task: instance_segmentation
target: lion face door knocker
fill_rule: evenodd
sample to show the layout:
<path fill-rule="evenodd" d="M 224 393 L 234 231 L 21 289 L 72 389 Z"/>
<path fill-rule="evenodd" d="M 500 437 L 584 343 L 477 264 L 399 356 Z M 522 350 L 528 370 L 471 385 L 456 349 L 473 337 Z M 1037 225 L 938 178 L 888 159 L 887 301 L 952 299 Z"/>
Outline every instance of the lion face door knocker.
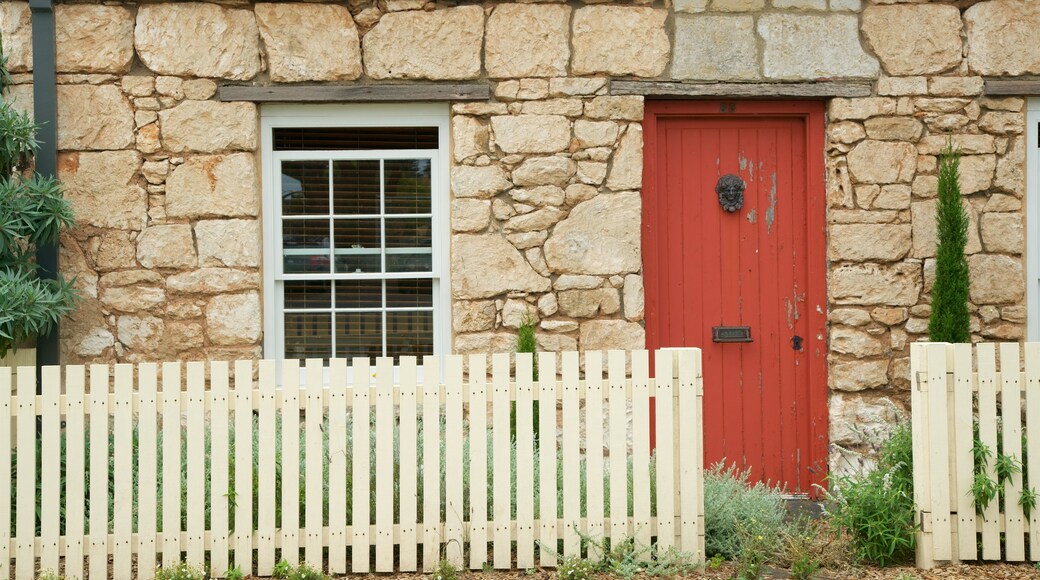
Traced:
<path fill-rule="evenodd" d="M 738 176 L 734 174 L 727 174 L 720 177 L 717 183 L 715 190 L 718 195 L 721 207 L 727 212 L 735 212 L 742 208 L 744 201 L 744 193 L 746 186 L 745 182 Z"/>

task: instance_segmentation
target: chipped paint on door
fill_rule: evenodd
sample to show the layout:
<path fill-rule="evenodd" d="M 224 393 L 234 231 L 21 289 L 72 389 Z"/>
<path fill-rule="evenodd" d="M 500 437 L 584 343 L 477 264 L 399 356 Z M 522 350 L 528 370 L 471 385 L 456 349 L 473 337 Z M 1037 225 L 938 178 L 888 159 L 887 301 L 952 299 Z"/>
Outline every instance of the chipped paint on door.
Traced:
<path fill-rule="evenodd" d="M 643 245 L 646 305 L 647 347 L 698 346 L 704 351 L 705 460 L 708 465 L 723 460 L 751 470 L 753 479 L 779 483 L 790 492 L 817 494 L 814 485 L 824 484 L 827 465 L 826 356 L 823 108 L 820 103 L 740 103 L 722 113 L 718 103 L 649 102 L 644 123 L 645 140 Z M 721 176 L 732 173 L 745 181 L 744 206 L 733 214 L 722 209 L 715 186 Z M 752 342 L 712 342 L 713 326 L 751 326 Z"/>

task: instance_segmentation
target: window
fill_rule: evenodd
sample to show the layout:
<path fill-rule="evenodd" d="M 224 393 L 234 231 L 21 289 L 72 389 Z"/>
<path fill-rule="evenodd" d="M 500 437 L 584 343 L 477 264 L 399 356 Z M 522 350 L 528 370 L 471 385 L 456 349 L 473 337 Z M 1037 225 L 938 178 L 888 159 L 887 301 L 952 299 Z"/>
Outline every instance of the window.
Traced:
<path fill-rule="evenodd" d="M 425 106 L 275 106 L 262 109 L 264 172 L 265 272 L 265 356 L 283 359 L 443 355 L 448 349 L 447 228 L 447 107 Z"/>

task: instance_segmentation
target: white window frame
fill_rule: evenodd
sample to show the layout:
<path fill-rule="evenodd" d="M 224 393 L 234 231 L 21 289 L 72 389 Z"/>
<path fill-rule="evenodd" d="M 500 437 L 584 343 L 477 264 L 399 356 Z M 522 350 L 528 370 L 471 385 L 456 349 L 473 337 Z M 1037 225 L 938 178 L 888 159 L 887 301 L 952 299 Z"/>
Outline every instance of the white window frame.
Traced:
<path fill-rule="evenodd" d="M 1026 159 L 1027 168 L 1025 201 L 1027 232 L 1027 245 L 1025 250 L 1027 266 L 1026 287 L 1027 309 L 1027 341 L 1040 341 L 1040 98 L 1027 98 Z"/>
<path fill-rule="evenodd" d="M 284 358 L 283 314 L 281 276 L 281 218 L 276 202 L 280 187 L 279 162 L 282 157 L 303 158 L 315 155 L 311 152 L 274 152 L 273 147 L 273 132 L 274 128 L 307 127 L 436 127 L 438 131 L 438 150 L 431 154 L 429 150 L 413 151 L 401 150 L 338 151 L 319 154 L 322 159 L 395 158 L 414 158 L 418 156 L 431 158 L 432 261 L 434 356 L 449 354 L 451 347 L 451 329 L 449 261 L 450 232 L 449 225 L 449 110 L 447 104 L 374 104 L 306 105 L 273 104 L 260 106 L 263 233 L 264 356 L 281 362 Z M 382 280 L 384 274 L 374 273 L 369 277 Z"/>

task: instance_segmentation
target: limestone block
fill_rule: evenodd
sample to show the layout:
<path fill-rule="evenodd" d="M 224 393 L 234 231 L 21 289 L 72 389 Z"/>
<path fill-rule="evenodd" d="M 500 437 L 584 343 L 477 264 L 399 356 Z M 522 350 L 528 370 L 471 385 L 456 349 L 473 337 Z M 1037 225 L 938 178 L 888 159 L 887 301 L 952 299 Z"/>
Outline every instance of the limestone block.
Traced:
<path fill-rule="evenodd" d="M 487 200 L 464 198 L 452 200 L 451 209 L 452 232 L 477 232 L 485 230 L 489 223 L 491 202 Z"/>
<path fill-rule="evenodd" d="M 57 4 L 54 11 L 55 27 L 56 62 L 58 73 L 129 73 L 134 53 L 133 40 L 134 19 L 132 13 L 126 7 L 83 4 Z"/>
<path fill-rule="evenodd" d="M 982 216 L 981 223 L 982 242 L 988 252 L 1019 254 L 1025 250 L 1025 235 L 1022 215 L 1017 213 L 987 213 Z"/>
<path fill-rule="evenodd" d="M 259 221 L 250 219 L 238 219 L 236 220 L 208 220 L 196 222 L 194 230 L 198 249 L 200 267 L 260 267 L 260 248 L 261 242 Z"/>
<path fill-rule="evenodd" d="M 644 114 L 644 97 L 636 95 L 628 96 L 598 96 L 586 105 L 586 116 L 592 119 L 607 119 L 637 121 L 642 121 Z"/>
<path fill-rule="evenodd" d="M 259 210 L 259 190 L 254 156 L 246 153 L 192 157 L 173 171 L 166 182 L 166 211 L 169 218 L 230 217 L 255 217 Z"/>
<path fill-rule="evenodd" d="M 638 323 L 619 320 L 594 320 L 581 323 L 579 330 L 579 342 L 582 350 L 610 350 L 614 349 L 627 350 L 637 350 L 645 348 L 645 329 Z"/>
<path fill-rule="evenodd" d="M 883 77 L 878 79 L 877 90 L 878 94 L 884 96 L 893 96 L 922 95 L 928 93 L 928 78 L 921 76 L 914 76 L 912 77 Z"/>
<path fill-rule="evenodd" d="M 962 157 L 960 161 L 959 182 L 962 196 L 988 190 L 992 184 L 996 166 L 996 155 L 967 155 Z"/>
<path fill-rule="evenodd" d="M 914 176 L 916 170 L 917 156 L 917 150 L 912 144 L 903 142 L 892 142 L 873 140 L 865 140 L 856 145 L 847 156 L 849 170 L 852 176 L 857 182 L 882 184 L 891 183 L 909 183 Z"/>
<path fill-rule="evenodd" d="M 896 113 L 897 103 L 895 99 L 883 97 L 868 97 L 866 98 L 836 98 L 831 100 L 829 108 L 830 118 L 834 120 L 861 120 L 880 115 L 892 115 Z"/>
<path fill-rule="evenodd" d="M 563 151 L 569 146 L 571 137 L 571 123 L 566 117 L 555 115 L 519 115 L 515 116 L 496 116 L 491 118 L 491 124 L 494 135 L 495 144 L 507 153 L 553 153 Z"/>
<path fill-rule="evenodd" d="M 950 143 L 964 155 L 990 154 L 996 152 L 994 136 L 988 135 L 956 134 L 951 136 L 941 135 L 932 135 L 925 137 L 918 143 L 917 150 L 921 155 L 938 155 Z"/>
<path fill-rule="evenodd" d="M 600 94 L 606 90 L 606 79 L 602 78 L 583 78 L 565 77 L 563 78 L 553 78 L 549 80 L 549 90 L 550 96 L 584 96 Z"/>
<path fill-rule="evenodd" d="M 867 136 L 871 139 L 916 142 L 921 136 L 923 129 L 921 122 L 912 117 L 875 117 L 866 120 L 864 124 Z"/>
<path fill-rule="evenodd" d="M 598 195 L 599 191 L 596 187 L 586 184 L 572 184 L 567 187 L 565 192 L 567 205 L 572 206 L 576 205 L 581 202 L 589 200 Z"/>
<path fill-rule="evenodd" d="M 62 181 L 66 198 L 70 201 L 78 223 L 107 228 L 140 230 L 147 219 L 147 198 L 145 190 L 135 182 L 141 162 L 139 154 L 133 151 L 105 151 L 101 152 L 77 152 L 60 154 L 58 161 L 58 177 Z"/>
<path fill-rule="evenodd" d="M 866 263 L 864 264 L 845 264 L 832 269 L 829 289 L 833 303 L 844 305 L 866 305 L 909 306 L 917 303 L 922 287 L 922 273 L 920 264 L 910 263 L 898 263 L 887 265 Z"/>
<path fill-rule="evenodd" d="M 548 231 L 541 231 L 525 231 L 514 233 L 507 233 L 506 238 L 517 250 L 528 250 L 540 247 L 548 236 Z M 538 274 L 543 276 L 546 274 L 540 273 Z"/>
<path fill-rule="evenodd" d="M 15 111 L 29 114 L 31 119 L 34 115 L 34 97 L 32 84 L 16 85 L 8 86 L 2 97 L 3 101 L 9 103 Z"/>
<path fill-rule="evenodd" d="M 643 138 L 641 125 L 635 124 L 630 124 L 618 144 L 606 183 L 607 187 L 615 191 L 630 189 L 639 189 L 642 185 L 643 163 Z"/>
<path fill-rule="evenodd" d="M 990 304 L 1016 303 L 1021 301 L 1025 294 L 1024 272 L 1022 263 L 1020 259 L 1004 255 L 982 254 L 978 254 L 967 257 L 970 273 L 970 300 L 977 305 Z"/>
<path fill-rule="evenodd" d="M 765 0 L 712 0 L 711 7 L 712 11 L 729 12 L 735 12 L 758 11 L 765 7 Z"/>
<path fill-rule="evenodd" d="M 165 302 L 166 298 L 165 292 L 162 288 L 151 286 L 122 286 L 102 289 L 99 293 L 100 302 L 111 309 L 123 312 L 135 312 L 149 310 Z"/>
<path fill-rule="evenodd" d="M 670 56 L 670 43 L 665 26 L 668 10 L 634 6 L 584 6 L 574 13 L 572 43 L 573 48 L 572 73 L 578 75 L 602 73 L 618 76 L 627 75 L 646 77 L 656 77 L 664 72 Z"/>
<path fill-rule="evenodd" d="M 910 208 L 912 193 L 911 186 L 900 184 L 892 184 L 881 187 L 878 195 L 874 199 L 871 205 L 872 208 L 881 209 L 906 209 Z"/>
<path fill-rule="evenodd" d="M 838 224 L 830 226 L 829 245 L 830 260 L 864 261 L 873 260 L 892 261 L 901 259 L 906 256 L 911 247 L 911 229 L 909 225 L 884 224 Z"/>
<path fill-rule="evenodd" d="M 864 310 L 845 308 L 837 308 L 830 311 L 827 319 L 834 324 L 839 324 L 856 327 L 864 326 L 870 323 L 871 319 L 870 315 Z"/>
<path fill-rule="evenodd" d="M 763 55 L 763 67 L 766 78 L 813 80 L 824 77 L 859 77 L 872 78 L 878 76 L 879 68 L 877 60 L 865 52 L 859 40 L 859 22 L 857 16 L 840 14 L 824 15 L 813 15 L 798 13 L 772 13 L 761 16 L 758 21 L 758 31 L 765 44 Z"/>
<path fill-rule="evenodd" d="M 86 245 L 86 251 L 93 261 L 95 270 L 99 272 L 105 272 L 137 267 L 135 241 L 130 238 L 136 238 L 136 233 L 131 230 L 110 229 L 101 231 L 98 235 L 91 238 Z"/>
<path fill-rule="evenodd" d="M 259 294 L 254 291 L 243 294 L 234 294 L 218 295 L 211 299 L 206 308 L 207 336 L 212 344 L 224 346 L 254 344 L 260 339 L 262 324 Z"/>
<path fill-rule="evenodd" d="M 1008 152 L 998 161 L 994 183 L 996 188 L 1020 197 L 1025 193 L 1025 167 L 1024 140 L 1019 137 L 1010 141 Z"/>
<path fill-rule="evenodd" d="M 862 28 L 866 39 L 888 73 L 892 75 L 917 75 L 938 73 L 959 65 L 962 57 L 961 23 L 960 10 L 955 6 L 931 4 L 870 6 L 862 14 Z"/>
<path fill-rule="evenodd" d="M 516 332 L 484 332 L 472 334 L 460 334 L 455 337 L 454 352 L 458 354 L 473 354 L 506 353 L 514 352 L 516 348 Z"/>
<path fill-rule="evenodd" d="M 511 233 L 516 232 L 529 232 L 546 230 L 561 220 L 566 215 L 564 211 L 556 207 L 548 206 L 509 219 L 503 227 L 504 231 Z"/>
<path fill-rule="evenodd" d="M 675 55 L 670 76 L 679 79 L 714 80 L 747 80 L 760 78 L 758 50 L 754 27 L 754 17 L 750 15 L 705 15 L 701 16 L 677 17 L 675 21 Z"/>
<path fill-rule="evenodd" d="M 850 121 L 841 121 L 832 123 L 828 127 L 828 136 L 832 142 L 846 144 L 851 144 L 860 141 L 866 137 L 866 133 L 863 125 Z"/>
<path fill-rule="evenodd" d="M 493 300 L 465 301 L 454 301 L 452 313 L 453 329 L 457 332 L 478 332 L 493 329 L 496 320 L 497 310 Z"/>
<path fill-rule="evenodd" d="M 265 49 L 271 80 L 277 82 L 326 81 L 355 80 L 363 74 L 359 34 L 349 11 L 345 6 L 329 4 L 289 3 L 257 3 L 254 8 L 257 24 Z"/>
<path fill-rule="evenodd" d="M 455 114 L 452 118 L 452 136 L 454 157 L 456 161 L 462 161 L 468 158 L 488 153 L 488 139 L 489 135 L 487 126 L 474 117 Z"/>
<path fill-rule="evenodd" d="M 120 342 L 127 347 L 139 351 L 154 351 L 159 345 L 165 329 L 165 324 L 163 320 L 151 315 L 124 315 L 117 318 L 117 334 Z"/>
<path fill-rule="evenodd" d="M 982 114 L 979 120 L 979 128 L 989 133 L 997 133 L 1002 134 L 1011 133 L 1018 134 L 1024 132 L 1025 128 L 1025 119 L 1023 114 L 1019 112 L 1007 112 L 992 111 Z"/>
<path fill-rule="evenodd" d="M 481 69 L 481 51 L 484 35 L 484 12 L 480 6 L 462 6 L 428 12 L 420 11 L 396 12 L 385 14 L 363 38 L 364 65 L 368 75 L 374 79 L 470 79 L 479 77 Z"/>
<path fill-rule="evenodd" d="M 554 206 L 562 205 L 565 199 L 565 191 L 556 185 L 546 185 L 522 189 L 518 188 L 509 191 L 510 198 L 519 203 L 535 206 L 556 205 Z"/>
<path fill-rule="evenodd" d="M 198 260 L 193 239 L 191 226 L 187 224 L 175 224 L 173 225 L 157 225 L 146 228 L 138 238 L 137 257 L 142 266 L 146 268 L 192 268 L 196 266 Z"/>
<path fill-rule="evenodd" d="M 171 293 L 192 294 L 222 294 L 260 288 L 259 272 L 246 272 L 239 270 L 224 268 L 202 268 L 197 270 L 176 274 L 167 278 L 166 283 L 167 288 Z"/>
<path fill-rule="evenodd" d="M 582 100 L 574 98 L 555 98 L 553 99 L 540 100 L 525 102 L 522 106 L 522 112 L 526 114 L 553 115 L 562 115 L 572 117 L 576 117 L 582 115 L 584 108 L 584 104 Z"/>
<path fill-rule="evenodd" d="M 173 108 L 161 111 L 159 115 L 163 142 L 166 149 L 172 152 L 196 151 L 201 152 L 216 152 L 226 150 L 253 150 L 257 147 L 258 131 L 257 111 L 255 104 L 238 102 L 226 103 L 211 101 L 185 101 Z"/>
<path fill-rule="evenodd" d="M 512 172 L 512 180 L 516 186 L 531 186 L 552 185 L 558 187 L 564 187 L 576 173 L 576 163 L 568 157 L 552 156 L 550 157 L 532 157 L 527 159 Z M 562 190 L 560 200 L 557 204 L 562 203 Z M 519 201 L 523 201 L 515 196 L 512 196 Z"/>
<path fill-rule="evenodd" d="M 606 176 L 608 165 L 604 162 L 598 162 L 582 161 L 578 163 L 578 169 L 577 173 L 579 180 L 586 184 L 597 185 L 602 184 Z"/>
<path fill-rule="evenodd" d="M 212 3 L 190 2 L 145 4 L 138 9 L 134 40 L 138 56 L 146 67 L 159 74 L 187 77 L 221 78 L 232 80 L 250 80 L 263 69 L 260 52 L 259 32 L 252 10 L 225 8 Z"/>
<path fill-rule="evenodd" d="M 453 296 L 458 299 L 474 299 L 487 298 L 511 292 L 544 292 L 550 290 L 550 281 L 533 270 L 517 249 L 499 234 L 463 234 L 453 236 L 452 259 L 452 280 Z"/>
<path fill-rule="evenodd" d="M 1040 46 L 1035 41 L 1036 32 L 1040 26 L 1040 4 L 1030 0 L 1001 0 L 975 4 L 965 11 L 964 18 L 967 35 L 968 63 L 973 72 L 986 76 L 1012 76 L 1040 73 Z"/>
<path fill-rule="evenodd" d="M 845 327 L 836 327 L 831 330 L 829 343 L 832 352 L 851 355 L 860 358 L 884 354 L 886 349 L 883 343 L 878 339 L 863 331 Z"/>
<path fill-rule="evenodd" d="M 118 87 L 111 85 L 58 85 L 57 90 L 58 108 L 58 149 L 63 150 L 111 150 L 128 148 L 134 141 L 134 115 L 129 103 Z"/>
<path fill-rule="evenodd" d="M 7 66 L 10 73 L 26 72 L 32 70 L 31 16 L 28 2 L 12 0 L 0 4 L 0 41 L 2 41 L 2 51 L 8 58 Z"/>
<path fill-rule="evenodd" d="M 546 261 L 553 272 L 562 274 L 566 273 L 600 275 L 624 274 L 638 272 L 642 266 L 639 228 L 632 226 L 641 222 L 641 206 L 639 193 L 620 193 L 600 195 L 575 206 L 567 218 L 559 223 L 545 243 L 544 249 Z"/>
<path fill-rule="evenodd" d="M 592 121 L 581 119 L 574 122 L 574 133 L 580 147 L 589 147 L 612 146 L 615 142 L 619 132 L 619 128 L 617 123 L 609 121 Z"/>
<path fill-rule="evenodd" d="M 509 189 L 512 185 L 503 169 L 496 165 L 481 167 L 457 165 L 452 168 L 451 182 L 453 194 L 457 197 L 472 197 L 489 198 L 496 194 Z"/>
<path fill-rule="evenodd" d="M 576 318 L 592 318 L 597 316 L 617 313 L 621 307 L 621 300 L 618 289 L 608 287 L 585 290 L 566 290 L 558 292 L 559 311 L 565 316 Z"/>
<path fill-rule="evenodd" d="M 938 76 L 929 78 L 929 94 L 939 96 L 974 96 L 982 94 L 984 90 L 984 79 L 978 76 L 966 77 L 947 77 Z"/>
<path fill-rule="evenodd" d="M 633 274 L 625 275 L 623 290 L 623 311 L 625 319 L 631 321 L 641 321 L 644 317 L 644 292 L 643 279 L 641 275 Z"/>
<path fill-rule="evenodd" d="M 672 1 L 674 12 L 694 13 L 698 13 L 706 11 L 710 0 L 674 0 Z"/>
<path fill-rule="evenodd" d="M 937 244 L 936 217 L 937 199 L 930 199 L 924 201 L 914 202 L 911 207 L 911 216 L 913 232 L 913 250 L 911 255 L 916 258 L 927 258 L 935 256 Z M 963 206 L 969 218 L 968 239 L 965 252 L 969 254 L 979 253 L 982 249 L 982 245 L 979 237 L 978 216 L 972 205 L 964 199 Z"/>
<path fill-rule="evenodd" d="M 548 77 L 566 75 L 570 56 L 569 31 L 571 8 L 565 5 L 509 4 L 500 4 L 493 11 L 487 21 L 485 49 L 485 65 L 488 75 L 494 78 Z"/>
<path fill-rule="evenodd" d="M 833 393 L 829 402 L 830 430 L 829 439 L 832 444 L 847 446 L 869 444 L 885 438 L 898 423 L 901 416 L 899 409 L 893 402 L 886 398 L 875 399 L 841 393 Z M 880 380 L 879 370 L 887 371 L 887 363 L 883 361 L 866 362 L 862 361 L 851 361 L 832 365 L 830 372 L 832 388 L 846 378 L 852 379 L 849 384 L 856 384 L 857 376 L 870 378 L 865 384 L 873 383 Z M 859 390 L 881 386 L 887 383 L 887 379 L 879 383 L 866 387 L 840 390 Z"/>

